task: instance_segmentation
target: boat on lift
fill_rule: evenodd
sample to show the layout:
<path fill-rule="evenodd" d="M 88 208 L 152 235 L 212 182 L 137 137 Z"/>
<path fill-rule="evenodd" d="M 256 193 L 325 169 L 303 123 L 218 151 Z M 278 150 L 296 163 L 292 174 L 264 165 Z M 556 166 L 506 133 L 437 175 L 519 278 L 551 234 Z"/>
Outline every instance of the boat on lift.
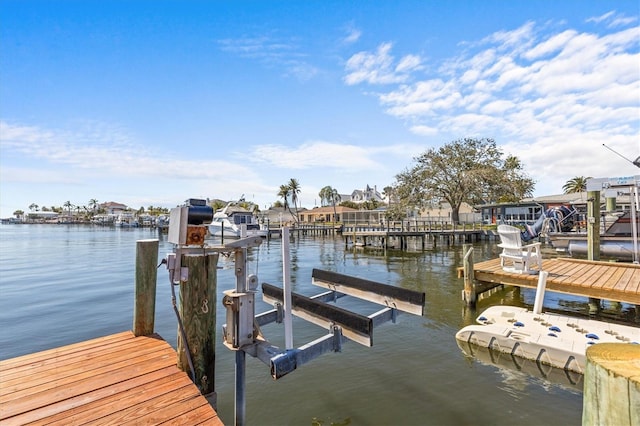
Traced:
<path fill-rule="evenodd" d="M 640 218 L 638 212 L 640 208 L 640 175 L 630 177 L 590 179 L 586 182 L 590 191 L 603 190 L 606 197 L 614 198 L 620 195 L 628 195 L 630 210 L 602 212 L 600 216 L 600 255 L 623 261 L 639 262 Z M 527 225 L 521 235 L 523 241 L 528 241 L 538 237 L 545 238 L 557 252 L 566 253 L 573 255 L 587 255 L 588 239 L 588 233 L 574 230 L 577 224 L 579 213 L 575 207 L 562 205 L 550 208 L 543 212 L 534 225 Z"/>
<path fill-rule="evenodd" d="M 208 227 L 210 235 L 214 237 L 241 238 L 245 232 L 244 236 L 249 237 L 256 236 L 267 237 L 267 230 L 262 228 L 260 224 L 256 222 L 255 218 L 252 212 L 238 205 L 238 201 L 231 201 L 222 209 L 214 213 L 212 221 Z"/>
<path fill-rule="evenodd" d="M 619 212 L 603 215 L 601 219 L 603 231 L 600 236 L 600 255 L 613 258 L 624 261 L 634 261 L 634 244 L 631 212 L 627 211 L 625 212 Z M 561 253 L 567 253 L 571 255 L 587 255 L 587 232 L 553 232 L 546 235 L 548 239 L 555 250 Z M 636 229 L 640 229 L 640 217 L 636 217 Z"/>

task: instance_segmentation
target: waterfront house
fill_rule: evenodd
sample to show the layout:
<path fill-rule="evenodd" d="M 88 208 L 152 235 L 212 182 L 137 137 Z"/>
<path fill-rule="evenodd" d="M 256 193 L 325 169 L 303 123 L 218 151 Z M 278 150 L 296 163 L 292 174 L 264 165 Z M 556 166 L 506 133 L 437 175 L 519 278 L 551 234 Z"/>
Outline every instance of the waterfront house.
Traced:
<path fill-rule="evenodd" d="M 36 211 L 34 212 L 29 212 L 24 215 L 24 220 L 31 223 L 42 223 L 50 221 L 57 221 L 60 215 L 58 212 L 50 211 Z"/>
<path fill-rule="evenodd" d="M 105 211 L 103 212 L 109 215 L 117 215 L 124 212 L 128 210 L 128 206 L 118 203 L 111 201 L 110 202 L 102 203 L 99 205 L 99 209 Z"/>
<path fill-rule="evenodd" d="M 452 209 L 450 204 L 446 202 L 441 202 L 422 209 L 418 214 L 418 218 L 421 220 L 440 223 L 451 223 L 451 219 Z M 463 202 L 459 209 L 459 223 L 477 223 L 481 221 L 481 215 L 479 210 L 468 204 Z"/>
<path fill-rule="evenodd" d="M 346 212 L 354 212 L 358 210 L 349 207 L 341 206 L 335 206 L 335 213 L 336 216 L 334 221 L 334 206 L 326 206 L 324 207 L 316 207 L 310 210 L 306 210 L 299 214 L 300 222 L 310 223 L 321 222 L 341 222 Z"/>
<path fill-rule="evenodd" d="M 270 207 L 268 210 L 262 211 L 258 214 L 259 220 L 261 224 L 278 224 L 290 226 L 296 223 L 295 208 L 287 209 L 283 207 Z M 306 213 L 307 209 L 305 208 L 298 208 L 298 217 Z"/>
<path fill-rule="evenodd" d="M 375 201 L 381 203 L 385 201 L 381 194 L 377 191 L 377 187 L 375 185 L 372 189 L 368 184 L 364 190 L 354 190 L 351 195 L 350 200 L 355 203 L 363 203 L 369 201 Z"/>

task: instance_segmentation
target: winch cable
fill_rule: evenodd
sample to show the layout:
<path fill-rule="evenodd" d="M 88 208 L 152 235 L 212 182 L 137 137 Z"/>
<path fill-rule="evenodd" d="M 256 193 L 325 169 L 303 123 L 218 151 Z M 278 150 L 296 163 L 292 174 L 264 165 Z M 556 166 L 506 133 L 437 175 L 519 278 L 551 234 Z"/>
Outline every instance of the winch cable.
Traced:
<path fill-rule="evenodd" d="M 185 348 L 188 362 L 193 382 L 200 390 L 200 386 L 196 382 L 196 377 L 195 370 L 193 364 L 192 358 L 183 324 L 177 307 L 175 291 L 173 282 L 170 273 L 170 282 L 171 292 L 172 298 L 171 298 L 173 309 L 175 313 L 177 320 L 181 337 L 184 343 Z M 162 259 L 161 263 L 158 265 L 158 269 L 162 265 L 167 263 L 167 259 Z"/>

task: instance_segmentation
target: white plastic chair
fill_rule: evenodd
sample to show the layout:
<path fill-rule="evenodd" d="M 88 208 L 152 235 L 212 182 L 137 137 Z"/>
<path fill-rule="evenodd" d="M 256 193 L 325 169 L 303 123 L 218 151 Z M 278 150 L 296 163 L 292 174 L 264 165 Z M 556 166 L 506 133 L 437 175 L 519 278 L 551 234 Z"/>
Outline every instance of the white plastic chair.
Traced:
<path fill-rule="evenodd" d="M 500 255 L 502 269 L 509 272 L 533 274 L 539 272 L 542 268 L 542 258 L 540 250 L 541 243 L 538 242 L 522 246 L 521 233 L 520 229 L 509 225 L 499 225 L 497 229 L 501 242 L 498 246 L 504 249 Z M 533 264 L 537 265 L 537 270 L 532 269 Z"/>

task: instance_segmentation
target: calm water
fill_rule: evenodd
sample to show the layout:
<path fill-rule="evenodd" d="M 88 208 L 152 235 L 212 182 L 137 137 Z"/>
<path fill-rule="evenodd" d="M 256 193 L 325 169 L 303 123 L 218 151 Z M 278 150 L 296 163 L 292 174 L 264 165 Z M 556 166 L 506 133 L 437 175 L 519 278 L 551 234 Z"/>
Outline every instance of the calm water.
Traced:
<path fill-rule="evenodd" d="M 472 322 L 477 313 L 465 308 L 461 299 L 462 281 L 456 278 L 456 268 L 462 264 L 461 246 L 429 248 L 425 251 L 405 252 L 345 248 L 341 237 L 295 239 L 291 246 L 293 291 L 311 296 L 323 290 L 310 284 L 312 268 L 326 269 L 427 293 L 424 317 L 401 314 L 396 324 L 386 324 L 376 330 L 372 349 L 351 342 L 344 345 L 341 353 L 326 354 L 278 381 L 271 379 L 267 366 L 247 355 L 247 425 L 310 425 L 314 418 L 328 424 L 349 420 L 352 425 L 565 425 L 581 423 L 582 401 L 582 376 L 571 376 L 556 370 L 545 371 L 547 379 L 534 364 L 522 360 L 519 367 L 507 356 L 492 358 L 488 352 L 478 351 L 474 357 L 466 356 L 455 340 L 455 331 Z M 159 237 L 155 230 L 43 225 L 0 225 L 0 360 L 131 329 L 132 321 L 136 240 Z M 219 415 L 228 424 L 233 424 L 234 375 L 234 354 L 223 346 L 219 332 L 216 359 L 216 385 Z M 260 281 L 281 285 L 281 240 L 271 240 L 250 252 L 249 272 L 258 274 Z M 175 347 L 177 326 L 171 305 L 168 276 L 164 266 L 159 269 L 156 308 L 156 331 Z M 533 292 L 504 290 L 479 303 L 478 310 L 493 304 L 532 305 Z M 222 291 L 236 287 L 232 262 L 220 257 L 218 281 L 218 301 L 222 301 Z M 327 333 L 302 321 L 294 321 L 294 342 L 297 347 Z M 566 300 L 549 293 L 545 303 L 571 310 L 585 310 L 585 301 L 577 299 Z M 496 257 L 498 253 L 493 243 L 477 243 L 475 261 Z M 265 337 L 282 346 L 284 329 L 278 324 L 262 328 Z M 160 259 L 172 250 L 170 245 L 160 236 Z M 219 305 L 217 314 L 218 330 L 224 322 L 224 310 Z M 258 313 L 272 308 L 260 301 L 256 309 Z M 359 304 L 345 304 L 350 309 L 366 309 Z"/>

